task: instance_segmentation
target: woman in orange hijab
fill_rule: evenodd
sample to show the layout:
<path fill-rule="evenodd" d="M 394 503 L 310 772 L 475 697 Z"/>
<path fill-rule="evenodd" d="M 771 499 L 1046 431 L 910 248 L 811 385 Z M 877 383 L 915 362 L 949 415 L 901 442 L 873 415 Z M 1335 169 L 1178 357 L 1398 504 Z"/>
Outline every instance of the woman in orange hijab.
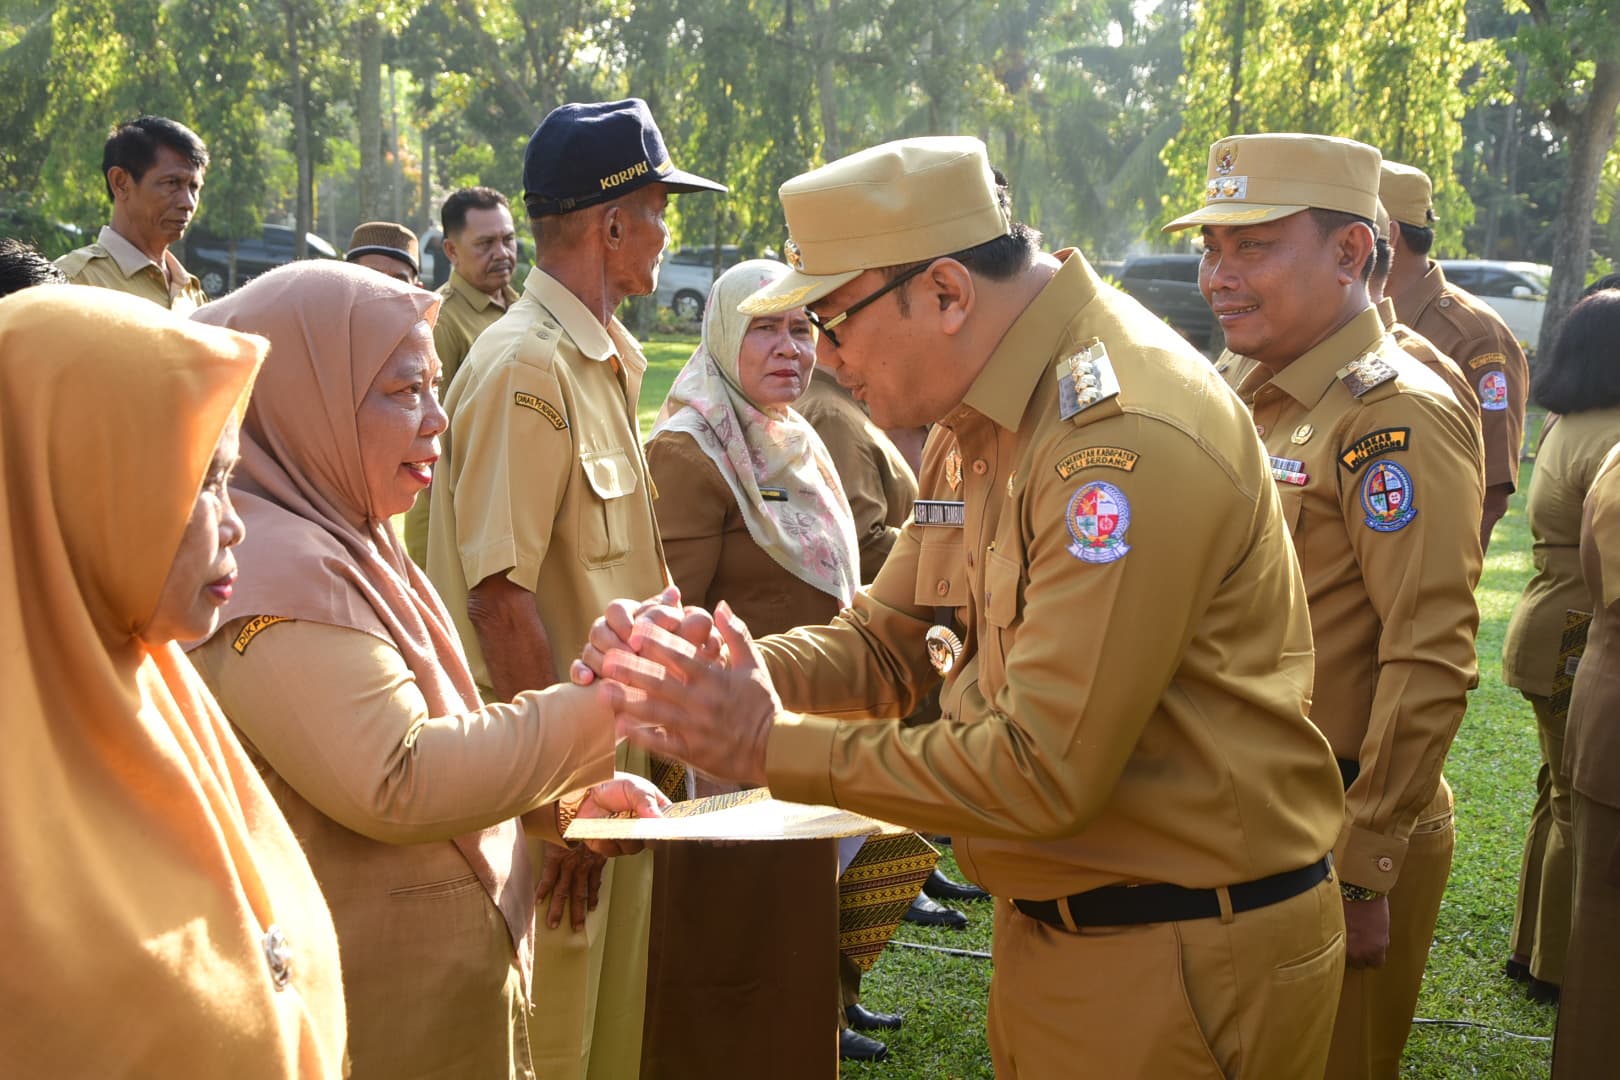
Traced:
<path fill-rule="evenodd" d="M 427 485 L 446 421 L 433 390 L 439 365 L 431 341 L 439 297 L 363 268 L 322 260 L 284 266 L 192 316 L 268 337 L 272 347 L 242 425 L 242 461 L 231 486 L 250 534 L 239 554 L 244 574 L 217 633 L 191 654 L 289 817 L 329 898 L 341 943 L 354 1078 L 529 1076 L 527 1020 L 536 885 L 522 826 L 560 843 L 557 797 L 593 786 L 579 813 L 654 812 L 668 800 L 639 778 L 613 779 L 614 727 L 603 689 L 559 686 L 482 707 L 452 622 L 437 594 L 408 556 L 390 524 Z"/>
<path fill-rule="evenodd" d="M 101 289 L 54 285 L 27 289 L 0 302 L 0 711 L 7 740 L 0 764 L 0 1059 L 8 1076 L 341 1077 L 344 1063 L 344 1010 L 333 921 L 292 832 L 175 641 L 209 634 L 234 583 L 232 547 L 243 535 L 225 485 L 236 454 L 236 412 L 265 353 L 260 339 L 183 321 L 149 302 Z"/>

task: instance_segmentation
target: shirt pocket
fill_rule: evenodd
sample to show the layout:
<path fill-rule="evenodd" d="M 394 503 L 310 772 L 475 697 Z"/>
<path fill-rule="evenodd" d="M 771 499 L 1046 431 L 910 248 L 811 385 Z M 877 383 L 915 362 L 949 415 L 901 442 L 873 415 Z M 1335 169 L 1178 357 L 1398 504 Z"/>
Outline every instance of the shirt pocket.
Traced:
<path fill-rule="evenodd" d="M 623 562 L 628 552 L 632 503 L 629 497 L 637 490 L 638 476 L 629 454 L 620 448 L 597 451 L 580 451 L 581 467 L 592 494 L 582 500 L 578 516 L 580 558 L 588 568 L 595 569 L 608 567 Z"/>

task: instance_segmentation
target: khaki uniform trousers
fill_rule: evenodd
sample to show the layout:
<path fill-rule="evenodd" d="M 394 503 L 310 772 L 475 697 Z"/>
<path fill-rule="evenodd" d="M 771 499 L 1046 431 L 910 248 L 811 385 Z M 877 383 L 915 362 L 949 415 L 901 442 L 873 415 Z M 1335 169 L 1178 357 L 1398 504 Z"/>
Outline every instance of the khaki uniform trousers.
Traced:
<path fill-rule="evenodd" d="M 1380 968 L 1346 969 L 1326 1077 L 1331 1080 L 1396 1077 L 1416 1006 L 1455 847 L 1454 804 L 1450 787 L 1443 777 L 1433 799 L 1420 815 L 1412 833 L 1400 877 L 1388 896 L 1390 916 L 1390 941 L 1386 963 Z"/>
<path fill-rule="evenodd" d="M 1554 1080 L 1583 1080 L 1615 1076 L 1616 1066 L 1614 1045 L 1616 1020 L 1620 1018 L 1620 809 L 1583 796 L 1577 790 L 1573 797 L 1573 910 L 1567 962 L 1562 985 L 1552 1067 Z"/>
<path fill-rule="evenodd" d="M 1542 760 L 1536 781 L 1537 796 L 1530 819 L 1522 862 L 1517 906 L 1511 937 L 1512 955 L 1529 957 L 1531 972 L 1538 979 L 1555 984 L 1562 983 L 1570 930 L 1573 878 L 1570 845 L 1571 826 L 1570 781 L 1564 769 L 1564 722 L 1555 719 L 1549 698 L 1525 693 L 1536 715 Z"/>
<path fill-rule="evenodd" d="M 1321 1075 L 1345 960 L 1343 917 L 1336 877 L 1332 877 L 1296 897 L 1230 917 L 1067 932 L 1021 914 L 1007 899 L 995 899 L 994 964 L 989 1006 L 989 1040 L 997 1080 L 1042 1080 L 1075 1076 L 1209 1078 L 1289 1078 Z"/>

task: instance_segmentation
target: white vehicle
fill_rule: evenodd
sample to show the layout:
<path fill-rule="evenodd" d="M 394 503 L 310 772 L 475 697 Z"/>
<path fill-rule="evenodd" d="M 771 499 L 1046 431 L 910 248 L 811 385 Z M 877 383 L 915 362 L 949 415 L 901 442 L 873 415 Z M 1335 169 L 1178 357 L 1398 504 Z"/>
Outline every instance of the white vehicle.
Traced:
<path fill-rule="evenodd" d="M 714 248 L 710 246 L 683 249 L 665 254 L 659 273 L 656 300 L 659 306 L 671 308 L 677 317 L 684 321 L 695 322 L 701 318 L 707 297 L 716 275 L 714 267 Z M 734 245 L 724 245 L 721 250 L 720 270 L 725 270 L 744 260 L 740 249 Z"/>
<path fill-rule="evenodd" d="M 1535 350 L 1541 332 L 1551 271 L 1548 265 L 1525 262 L 1479 260 L 1439 260 L 1448 281 L 1477 296 L 1498 313 L 1528 352 Z"/>

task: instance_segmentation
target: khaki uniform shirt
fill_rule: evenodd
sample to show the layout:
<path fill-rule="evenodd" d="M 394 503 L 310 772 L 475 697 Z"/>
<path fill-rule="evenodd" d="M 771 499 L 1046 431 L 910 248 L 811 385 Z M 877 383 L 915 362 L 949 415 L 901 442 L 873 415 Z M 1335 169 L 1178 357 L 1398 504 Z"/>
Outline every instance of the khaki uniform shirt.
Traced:
<path fill-rule="evenodd" d="M 1275 483 L 1303 570 L 1316 646 L 1316 694 L 1310 717 L 1327 737 L 1348 775 L 1360 768 L 1346 793 L 1346 821 L 1334 858 L 1345 881 L 1388 892 L 1399 874 L 1412 828 L 1439 783 L 1444 758 L 1466 708 L 1466 693 L 1477 677 L 1474 644 L 1478 613 L 1473 592 L 1483 566 L 1478 533 L 1483 495 L 1479 441 L 1466 412 L 1441 381 L 1404 352 L 1384 330 L 1376 310 L 1369 308 L 1276 375 L 1255 364 L 1237 387 L 1273 460 Z"/>
<path fill-rule="evenodd" d="M 1385 296 L 1378 304 L 1377 308 L 1382 325 L 1401 349 L 1419 361 L 1442 380 L 1458 402 L 1473 411 L 1473 429 L 1480 433 L 1477 390 L 1468 380 L 1456 362 L 1436 348 L 1426 338 L 1398 320 L 1393 300 Z"/>
<path fill-rule="evenodd" d="M 442 300 L 433 331 L 435 350 L 441 362 L 440 397 L 446 399 L 455 374 L 476 338 L 503 315 L 519 297 L 509 286 L 504 291 L 506 301 L 505 308 L 496 305 L 489 296 L 473 288 L 453 270 L 450 279 L 437 291 Z M 410 557 L 421 567 L 426 568 L 431 498 L 423 493 L 404 516 L 402 536 Z"/>
<path fill-rule="evenodd" d="M 56 264 L 72 283 L 110 288 L 144 298 L 185 316 L 208 301 L 199 280 L 185 270 L 172 251 L 164 251 L 164 266 L 160 266 L 109 226 L 103 226 L 95 243 L 68 253 L 57 260 Z"/>
<path fill-rule="evenodd" d="M 761 647 L 786 708 L 768 736 L 769 785 L 780 798 L 833 805 L 954 835 L 958 859 L 971 876 L 997 896 L 1048 899 L 1115 883 L 1156 881 L 1206 889 L 1304 867 L 1329 851 L 1342 821 L 1342 791 L 1328 747 L 1305 717 L 1311 686 L 1310 635 L 1303 588 L 1265 460 L 1245 411 L 1200 357 L 1158 319 L 1098 278 L 1078 252 L 1061 252 L 1062 268 L 1012 325 L 961 403 L 931 435 L 921 485 L 930 498 L 963 501 L 964 528 L 907 525 L 876 580 L 830 625 L 765 639 Z M 916 727 L 842 722 L 840 718 L 904 715 L 934 683 L 922 639 L 937 606 L 952 607 L 967 650 L 942 687 L 940 721 Z M 1056 365 L 1096 338 L 1106 347 L 1121 390 L 1063 419 Z M 938 451 L 954 436 L 964 466 L 952 485 Z"/>
<path fill-rule="evenodd" d="M 864 583 L 873 581 L 899 535 L 900 527 L 909 519 L 917 491 L 916 478 L 899 449 L 827 370 L 817 367 L 806 392 L 793 406 L 810 423 L 828 448 L 854 517 L 860 552 L 860 577 Z"/>
<path fill-rule="evenodd" d="M 477 636 L 466 614 L 469 588 L 497 573 L 532 593 L 563 678 L 568 661 L 580 653 L 591 625 L 613 598 L 648 598 L 664 588 L 666 575 L 636 418 L 636 402 L 647 363 L 635 341 L 617 320 L 605 328 L 567 288 L 536 268 L 509 313 L 478 337 L 445 401 L 449 427 L 432 487 L 427 572 L 454 617 L 475 676 L 486 699 L 493 693 Z"/>
<path fill-rule="evenodd" d="M 1586 648 L 1577 669 L 1565 742 L 1565 766 L 1575 790 L 1610 807 L 1620 807 L 1620 725 L 1614 721 L 1620 706 L 1620 618 L 1615 605 L 1620 604 L 1620 453 L 1611 451 L 1600 467 L 1586 500 L 1581 533 L 1580 556 L 1583 575 L 1595 608 Z"/>
<path fill-rule="evenodd" d="M 1426 275 L 1394 300 L 1400 322 L 1406 324 L 1450 358 L 1464 374 L 1473 390 L 1473 403 L 1478 407 L 1485 448 L 1485 486 L 1516 488 L 1530 374 L 1522 347 L 1500 316 L 1473 295 L 1447 282 L 1439 264 L 1431 262 Z"/>
<path fill-rule="evenodd" d="M 1557 678 L 1566 610 L 1593 611 L 1592 601 L 1580 569 L 1580 533 L 1583 504 L 1603 457 L 1620 441 L 1620 406 L 1560 416 L 1543 433 L 1527 497 L 1527 517 L 1533 540 L 1532 557 L 1536 571 L 1515 608 L 1506 633 L 1503 655 L 1503 682 L 1532 695 L 1551 696 Z"/>

